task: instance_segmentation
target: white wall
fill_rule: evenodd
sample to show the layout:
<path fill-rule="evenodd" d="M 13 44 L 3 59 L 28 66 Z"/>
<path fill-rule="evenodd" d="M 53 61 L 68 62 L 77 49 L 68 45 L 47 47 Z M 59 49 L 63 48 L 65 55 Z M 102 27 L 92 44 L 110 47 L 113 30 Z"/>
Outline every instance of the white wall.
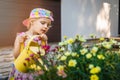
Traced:
<path fill-rule="evenodd" d="M 103 7 L 103 3 L 105 2 L 109 4 L 110 4 L 109 20 L 108 20 L 110 23 L 110 28 L 111 36 L 118 36 L 118 9 L 119 5 L 118 7 L 119 0 L 61 0 L 61 27 L 62 27 L 61 32 L 62 30 L 61 35 L 63 40 L 63 36 L 65 35 L 69 37 L 73 37 L 77 34 L 83 35 L 84 37 L 88 38 L 89 34 L 95 34 L 99 37 L 102 36 L 100 32 L 100 31 L 97 30 L 97 26 L 96 25 L 97 21 L 97 17 L 100 13 L 100 12 Z M 105 25 L 104 28 L 106 27 Z"/>

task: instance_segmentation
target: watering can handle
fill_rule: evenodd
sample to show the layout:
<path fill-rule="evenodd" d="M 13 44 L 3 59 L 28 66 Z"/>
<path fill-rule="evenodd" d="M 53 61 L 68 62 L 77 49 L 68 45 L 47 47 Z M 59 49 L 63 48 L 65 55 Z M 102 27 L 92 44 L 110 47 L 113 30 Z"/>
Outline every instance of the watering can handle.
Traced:
<path fill-rule="evenodd" d="M 37 37 L 39 35 L 35 35 L 33 36 L 32 36 L 28 42 L 27 46 L 25 47 L 29 47 L 30 43 L 34 40 L 33 39 Z"/>

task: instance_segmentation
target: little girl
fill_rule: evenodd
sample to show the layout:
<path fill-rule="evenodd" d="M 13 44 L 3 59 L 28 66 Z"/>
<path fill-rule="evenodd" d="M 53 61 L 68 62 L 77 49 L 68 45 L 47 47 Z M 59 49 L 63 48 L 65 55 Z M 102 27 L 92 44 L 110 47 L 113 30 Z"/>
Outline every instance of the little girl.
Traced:
<path fill-rule="evenodd" d="M 45 41 L 46 44 L 47 42 L 47 37 L 45 33 L 48 31 L 51 26 L 51 22 L 53 21 L 53 15 L 51 11 L 41 8 L 36 8 L 32 10 L 30 14 L 29 18 L 23 21 L 23 24 L 27 27 L 28 31 L 24 32 L 18 33 L 16 39 L 15 38 L 14 49 L 14 57 L 16 60 L 19 55 L 21 51 L 21 44 L 24 43 L 24 48 L 27 44 L 27 43 L 32 36 L 37 35 L 38 37 L 39 38 Z M 25 73 L 19 72 L 19 71 L 15 69 L 14 65 L 13 64 L 13 68 L 11 72 L 10 71 L 9 79 L 7 80 L 34 80 L 33 77 L 34 74 L 30 73 Z"/>

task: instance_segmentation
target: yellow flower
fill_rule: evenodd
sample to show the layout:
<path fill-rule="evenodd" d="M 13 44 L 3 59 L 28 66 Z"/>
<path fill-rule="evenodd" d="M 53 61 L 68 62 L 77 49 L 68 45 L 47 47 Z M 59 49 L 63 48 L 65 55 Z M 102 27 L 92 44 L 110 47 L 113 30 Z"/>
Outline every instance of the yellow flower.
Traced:
<path fill-rule="evenodd" d="M 98 40 L 103 41 L 104 41 L 104 38 L 102 37 Z"/>
<path fill-rule="evenodd" d="M 109 44 L 103 46 L 107 49 L 110 49 L 111 47 L 111 45 Z"/>
<path fill-rule="evenodd" d="M 108 42 L 103 42 L 102 44 L 104 48 L 109 49 L 111 48 L 111 44 Z"/>
<path fill-rule="evenodd" d="M 67 40 L 68 45 L 69 44 L 71 44 L 75 41 L 71 38 Z"/>
<path fill-rule="evenodd" d="M 41 70 L 41 67 L 34 64 L 30 66 L 31 69 L 40 70 Z"/>
<path fill-rule="evenodd" d="M 95 34 L 90 34 L 91 39 L 92 38 L 95 38 L 96 37 Z"/>
<path fill-rule="evenodd" d="M 62 56 L 60 59 L 61 61 L 65 61 L 67 57 L 66 56 Z"/>
<path fill-rule="evenodd" d="M 90 70 L 90 73 L 95 74 L 95 73 L 99 73 L 101 70 L 102 69 L 98 66 L 96 67 L 95 67 Z"/>
<path fill-rule="evenodd" d="M 58 59 L 62 56 L 59 54 L 55 57 Z"/>
<path fill-rule="evenodd" d="M 62 46 L 63 44 L 64 46 L 64 42 L 59 42 L 58 45 Z"/>
<path fill-rule="evenodd" d="M 84 42 L 86 42 L 86 38 L 85 40 L 82 36 L 80 38 L 79 36 L 79 41 Z"/>
<path fill-rule="evenodd" d="M 72 53 L 69 52 L 65 52 L 65 55 L 68 56 Z"/>
<path fill-rule="evenodd" d="M 95 54 L 98 50 L 98 48 L 97 47 L 93 47 L 91 51 L 92 54 L 93 52 L 93 56 L 97 55 Z"/>
<path fill-rule="evenodd" d="M 58 50 L 60 51 L 64 51 L 66 49 L 63 47 Z"/>
<path fill-rule="evenodd" d="M 89 64 L 89 69 L 95 68 L 94 67 L 94 65 L 93 64 Z"/>
<path fill-rule="evenodd" d="M 60 65 L 56 68 L 61 71 L 62 70 L 64 70 L 64 66 L 62 65 Z"/>
<path fill-rule="evenodd" d="M 99 77 L 96 75 L 91 75 L 90 78 L 90 80 L 99 80 Z"/>
<path fill-rule="evenodd" d="M 89 59 L 92 57 L 91 53 L 87 53 L 89 54 L 86 54 L 86 58 Z"/>
<path fill-rule="evenodd" d="M 67 42 L 65 41 L 61 42 L 59 42 L 58 45 L 63 46 L 63 45 L 67 45 Z"/>
<path fill-rule="evenodd" d="M 36 70 L 41 70 L 41 68 L 42 67 L 38 66 L 37 65 Z"/>
<path fill-rule="evenodd" d="M 118 54 L 120 54 L 120 49 L 119 49 Z M 119 47 L 120 48 L 120 47 Z"/>
<path fill-rule="evenodd" d="M 116 44 L 118 42 L 116 41 L 117 40 L 111 39 L 109 43 L 112 44 Z"/>
<path fill-rule="evenodd" d="M 98 60 L 99 59 L 103 59 L 104 61 L 105 57 L 101 54 L 99 55 L 97 55 Z"/>
<path fill-rule="evenodd" d="M 82 55 L 83 55 L 88 52 L 88 50 L 84 48 L 85 49 L 80 50 L 81 54 Z"/>
<path fill-rule="evenodd" d="M 64 39 L 67 39 L 67 36 L 64 36 Z"/>
<path fill-rule="evenodd" d="M 96 66 L 97 69 L 100 73 L 101 69 L 99 66 Z"/>
<path fill-rule="evenodd" d="M 79 57 L 79 54 L 75 55 L 78 57 Z"/>
<path fill-rule="evenodd" d="M 77 53 L 73 52 L 75 53 L 71 53 L 71 54 L 73 57 L 77 56 Z"/>
<path fill-rule="evenodd" d="M 68 63 L 68 66 L 71 67 L 75 67 L 77 63 L 76 60 L 71 59 Z"/>

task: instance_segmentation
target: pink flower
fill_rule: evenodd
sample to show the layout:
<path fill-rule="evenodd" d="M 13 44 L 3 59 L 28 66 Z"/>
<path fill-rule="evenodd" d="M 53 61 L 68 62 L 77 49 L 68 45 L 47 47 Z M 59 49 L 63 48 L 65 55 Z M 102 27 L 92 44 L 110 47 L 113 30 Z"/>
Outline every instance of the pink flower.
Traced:
<path fill-rule="evenodd" d="M 59 46 L 54 47 L 57 49 L 59 49 Z"/>
<path fill-rule="evenodd" d="M 40 75 L 44 74 L 44 71 L 43 70 L 39 70 L 38 73 Z"/>
<path fill-rule="evenodd" d="M 56 50 L 55 48 L 50 51 L 54 52 L 56 51 Z"/>
<path fill-rule="evenodd" d="M 57 72 L 58 76 L 62 76 L 64 78 L 68 77 L 67 76 L 67 74 L 62 70 L 58 70 Z"/>
<path fill-rule="evenodd" d="M 37 42 L 41 39 L 37 37 L 33 39 L 36 43 Z"/>
<path fill-rule="evenodd" d="M 57 46 L 50 51 L 55 52 L 60 48 Z"/>
<path fill-rule="evenodd" d="M 50 47 L 49 45 L 45 45 L 41 47 L 46 51 L 49 51 Z"/>
<path fill-rule="evenodd" d="M 29 62 L 30 60 L 30 58 L 25 58 L 25 60 Z"/>
<path fill-rule="evenodd" d="M 32 40 L 40 45 L 41 45 L 41 38 L 37 37 Z"/>
<path fill-rule="evenodd" d="M 32 57 L 34 57 L 34 53 L 33 53 L 29 55 L 31 56 L 30 57 L 34 58 Z"/>

